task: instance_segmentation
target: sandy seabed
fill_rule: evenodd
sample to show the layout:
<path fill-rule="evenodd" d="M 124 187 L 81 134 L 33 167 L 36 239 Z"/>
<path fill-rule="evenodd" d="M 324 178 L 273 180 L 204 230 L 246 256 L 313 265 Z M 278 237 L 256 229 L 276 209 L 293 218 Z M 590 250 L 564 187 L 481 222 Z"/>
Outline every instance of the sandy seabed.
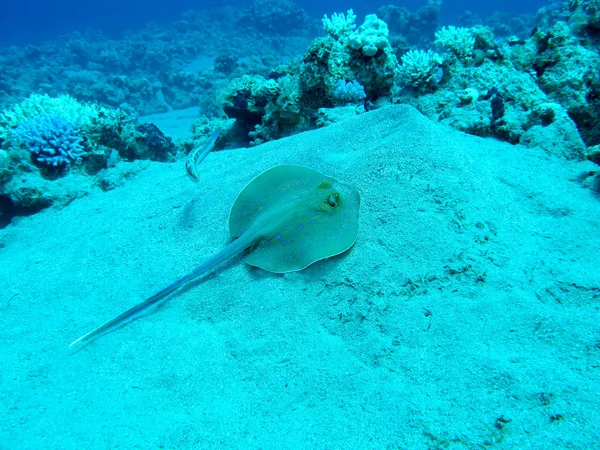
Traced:
<path fill-rule="evenodd" d="M 206 448 L 311 449 L 551 448 L 595 448 L 600 438 L 600 198 L 577 181 L 592 163 L 564 161 L 531 149 L 462 134 L 431 122 L 408 106 L 397 106 L 374 111 L 338 124 L 253 148 L 216 152 L 206 158 L 199 184 L 188 179 L 182 163 L 133 163 L 142 168 L 122 186 L 106 193 L 99 189 L 60 210 L 52 209 L 18 220 L 0 232 L 0 318 L 0 399 L 0 449 Z M 236 256 L 203 279 L 186 287 L 150 313 L 86 345 L 68 348 L 71 341 L 184 275 L 230 242 L 227 224 L 229 210 L 239 191 L 260 172 L 279 164 L 300 164 L 355 185 L 362 195 L 359 236 L 351 251 L 283 276 L 248 266 Z"/>

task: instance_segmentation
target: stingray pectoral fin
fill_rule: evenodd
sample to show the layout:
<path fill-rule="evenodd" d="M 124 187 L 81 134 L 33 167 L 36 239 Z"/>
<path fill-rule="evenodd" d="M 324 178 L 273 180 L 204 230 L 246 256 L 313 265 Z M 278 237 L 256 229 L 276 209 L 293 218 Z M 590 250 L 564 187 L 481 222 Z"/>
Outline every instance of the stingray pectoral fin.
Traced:
<path fill-rule="evenodd" d="M 197 267 L 192 271 L 140 303 L 127 310 L 119 315 L 80 337 L 71 343 L 70 347 L 80 342 L 88 341 L 112 330 L 138 317 L 145 311 L 158 303 L 176 291 L 185 284 L 194 280 L 212 269 L 219 264 L 242 251 L 253 244 L 256 239 L 251 233 L 247 233 L 227 246 L 209 260 Z"/>

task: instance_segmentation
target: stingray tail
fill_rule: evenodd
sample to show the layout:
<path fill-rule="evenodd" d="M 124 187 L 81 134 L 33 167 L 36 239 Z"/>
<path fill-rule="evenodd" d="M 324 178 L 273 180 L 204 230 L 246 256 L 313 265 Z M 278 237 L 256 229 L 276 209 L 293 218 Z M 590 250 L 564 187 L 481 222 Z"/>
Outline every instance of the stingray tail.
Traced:
<path fill-rule="evenodd" d="M 106 333 L 138 317 L 149 308 L 158 303 L 176 291 L 185 284 L 194 280 L 212 269 L 219 264 L 242 251 L 246 248 L 253 244 L 254 240 L 245 234 L 238 239 L 230 244 L 210 259 L 196 268 L 188 274 L 182 277 L 150 297 L 96 328 L 80 337 L 71 343 L 70 347 L 80 342 L 88 341 Z"/>

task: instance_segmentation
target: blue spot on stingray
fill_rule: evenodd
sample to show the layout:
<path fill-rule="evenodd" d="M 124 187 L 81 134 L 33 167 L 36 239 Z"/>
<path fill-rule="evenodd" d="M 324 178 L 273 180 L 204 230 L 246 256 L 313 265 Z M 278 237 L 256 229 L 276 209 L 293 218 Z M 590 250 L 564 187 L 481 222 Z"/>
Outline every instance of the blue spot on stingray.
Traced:
<path fill-rule="evenodd" d="M 304 228 L 304 226 L 303 225 L 299 225 L 298 228 L 300 230 Z"/>
<path fill-rule="evenodd" d="M 276 239 L 280 239 L 281 236 L 280 235 L 276 235 Z"/>
<path fill-rule="evenodd" d="M 285 240 L 283 240 L 282 243 L 282 245 L 287 245 L 287 241 Z"/>

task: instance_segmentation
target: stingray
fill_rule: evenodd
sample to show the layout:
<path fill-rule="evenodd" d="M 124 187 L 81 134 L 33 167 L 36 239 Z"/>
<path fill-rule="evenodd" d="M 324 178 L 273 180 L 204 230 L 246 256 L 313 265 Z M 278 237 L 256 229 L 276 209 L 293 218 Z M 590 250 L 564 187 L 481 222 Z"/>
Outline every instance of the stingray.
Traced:
<path fill-rule="evenodd" d="M 230 258 L 245 250 L 244 262 L 274 273 L 283 273 L 302 270 L 315 262 L 344 252 L 353 245 L 357 237 L 360 200 L 359 192 L 352 186 L 308 168 L 294 165 L 280 165 L 263 172 L 246 185 L 235 200 L 229 215 L 229 231 L 234 240 L 222 250 L 187 274 L 145 300 L 72 342 L 71 345 L 98 337 L 138 317 L 149 308 L 164 299 L 184 285 L 196 279 Z"/>

